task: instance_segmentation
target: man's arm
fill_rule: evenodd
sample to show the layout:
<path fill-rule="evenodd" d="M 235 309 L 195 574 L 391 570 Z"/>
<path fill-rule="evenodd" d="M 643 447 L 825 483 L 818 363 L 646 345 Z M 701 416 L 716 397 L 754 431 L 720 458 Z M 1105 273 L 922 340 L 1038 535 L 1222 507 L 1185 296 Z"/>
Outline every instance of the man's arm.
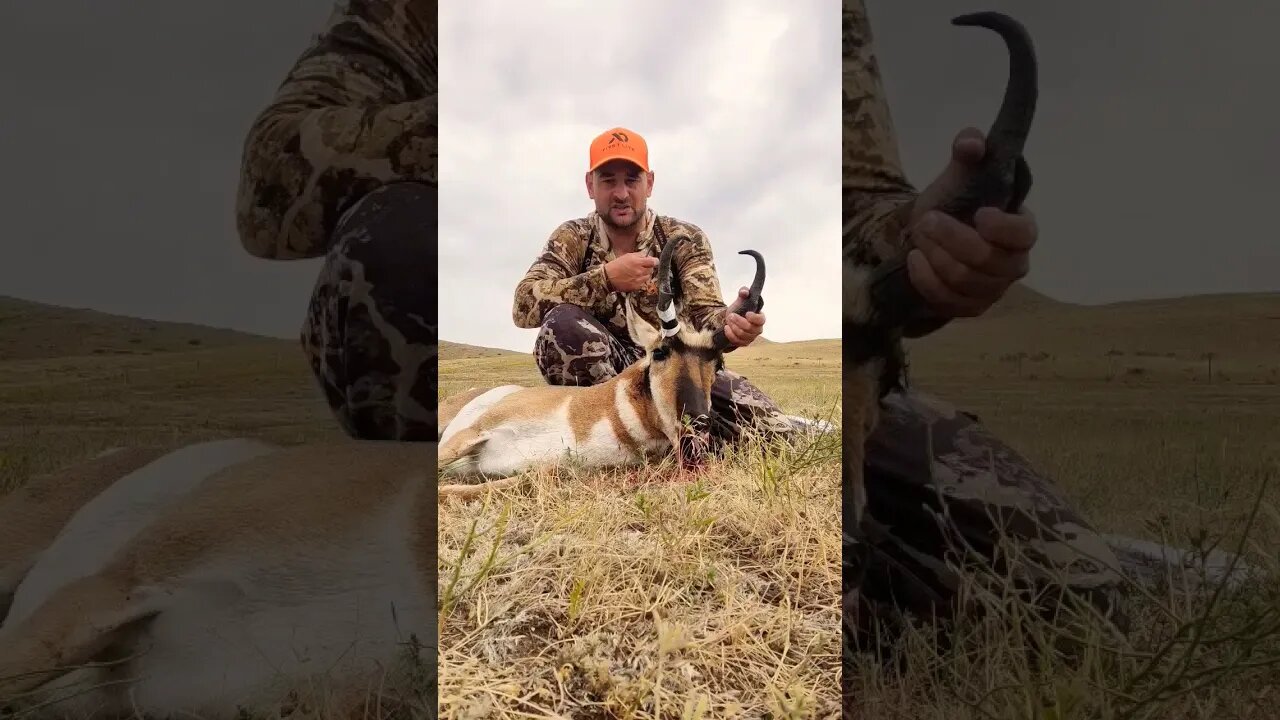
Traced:
<path fill-rule="evenodd" d="M 269 104 L 253 122 L 244 145 L 236 211 L 237 227 L 243 247 L 254 256 L 272 259 L 312 258 L 323 254 L 340 214 L 359 198 L 385 183 L 408 180 L 435 184 L 437 168 L 437 85 L 436 2 L 432 0 L 352 0 L 340 4 L 315 42 L 298 59 Z"/>
<path fill-rule="evenodd" d="M 577 222 L 569 221 L 560 225 L 550 236 L 541 253 L 517 285 L 514 295 L 513 310 L 513 321 L 518 328 L 536 328 L 540 326 L 547 312 L 557 305 L 567 303 L 577 305 L 589 310 L 605 301 L 610 292 L 603 266 L 596 266 L 584 272 L 579 272 L 586 252 L 586 236 Z"/>
<path fill-rule="evenodd" d="M 718 329 L 723 322 L 727 307 L 724 301 L 710 243 L 705 233 L 695 225 L 684 223 L 683 230 L 688 233 L 684 241 L 679 243 L 674 253 L 673 263 L 679 275 L 682 292 L 680 303 L 685 322 L 698 331 Z"/>
<path fill-rule="evenodd" d="M 854 264 L 874 266 L 902 252 L 909 220 L 918 192 L 907 179 L 902 168 L 896 138 L 873 47 L 873 38 L 863 0 L 843 0 L 843 211 L 845 227 L 842 243 Z M 929 318 L 904 329 L 907 337 L 920 337 L 946 324 Z"/>

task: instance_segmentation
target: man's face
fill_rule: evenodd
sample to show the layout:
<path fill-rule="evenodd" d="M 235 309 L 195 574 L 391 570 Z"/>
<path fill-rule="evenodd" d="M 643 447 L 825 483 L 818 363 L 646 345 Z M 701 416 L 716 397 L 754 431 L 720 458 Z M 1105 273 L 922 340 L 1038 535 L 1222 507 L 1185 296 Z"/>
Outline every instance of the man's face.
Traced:
<path fill-rule="evenodd" d="M 587 173 L 586 182 L 589 197 L 594 200 L 596 210 L 608 226 L 620 229 L 629 229 L 635 226 L 644 215 L 653 184 L 653 172 L 643 172 L 637 165 L 624 160 L 612 160 Z"/>

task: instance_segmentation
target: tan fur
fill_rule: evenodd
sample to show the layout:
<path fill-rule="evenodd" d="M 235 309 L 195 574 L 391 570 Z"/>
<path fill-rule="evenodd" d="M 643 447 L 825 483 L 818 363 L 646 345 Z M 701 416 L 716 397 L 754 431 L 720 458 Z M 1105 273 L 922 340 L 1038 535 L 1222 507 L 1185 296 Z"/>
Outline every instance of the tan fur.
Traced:
<path fill-rule="evenodd" d="M 270 547 L 277 543 L 318 542 L 362 522 L 410 484 L 425 482 L 433 468 L 434 443 L 369 443 L 342 441 L 284 449 L 221 471 L 183 501 L 174 511 L 156 521 L 119 561 L 118 567 L 131 569 L 135 582 L 154 582 L 182 572 L 211 553 L 239 545 Z M 429 531 L 434 535 L 435 518 L 431 515 Z"/>
<path fill-rule="evenodd" d="M 599 385 L 580 388 L 567 392 L 555 393 L 553 404 L 539 408 L 548 410 L 568 399 L 569 420 L 575 442 L 582 442 L 587 438 L 593 426 L 601 420 L 617 413 L 614 391 L 614 383 L 604 383 Z M 570 390 L 562 386 L 561 390 Z"/>
<path fill-rule="evenodd" d="M 169 598 L 197 591 L 186 584 L 226 576 L 246 582 L 264 572 L 269 582 L 275 555 L 286 559 L 301 555 L 324 564 L 326 553 L 340 554 L 331 567 L 342 567 L 352 549 L 363 547 L 362 535 L 394 533 L 395 541 L 411 549 L 405 554 L 412 566 L 399 571 L 415 578 L 422 606 L 435 608 L 437 513 L 433 497 L 435 444 L 341 441 L 284 449 L 242 462 L 218 472 L 155 519 L 98 572 L 63 586 L 19 626 L 0 626 L 0 701 L 30 690 L 50 678 L 37 671 L 102 660 L 116 642 L 125 650 L 137 635 L 137 624 L 164 612 Z M 160 455 L 154 448 L 93 460 L 55 475 L 69 480 L 82 505 L 101 489 Z M 315 597 L 342 592 L 344 574 L 326 576 Z M 347 693 L 371 679 L 338 677 L 336 690 Z M 400 618 L 404 627 L 434 626 L 434 616 Z M 409 510 L 402 525 L 389 525 L 377 519 L 396 516 L 400 508 Z M 8 532 L 3 539 L 29 544 L 27 537 Z M 227 563 L 247 563 L 242 575 L 227 569 Z M 79 506 L 66 502 L 58 514 L 68 516 Z M 436 641 L 433 634 L 418 638 L 429 648 Z M 13 556 L 14 547 L 0 543 L 0 553 Z M 153 675 L 166 669 L 152 665 L 149 670 Z M 309 578 L 295 577 L 290 582 L 306 582 Z M 173 678 L 179 686 L 190 679 Z M 388 558 L 368 558 L 372 564 Z"/>
<path fill-rule="evenodd" d="M 48 545 L 77 510 L 122 475 L 129 473 L 158 458 L 165 451 L 160 447 L 130 447 L 116 450 L 90 459 L 73 467 L 34 477 L 0 500 L 0 619 L 4 616 L 14 590 L 43 550 Z"/>

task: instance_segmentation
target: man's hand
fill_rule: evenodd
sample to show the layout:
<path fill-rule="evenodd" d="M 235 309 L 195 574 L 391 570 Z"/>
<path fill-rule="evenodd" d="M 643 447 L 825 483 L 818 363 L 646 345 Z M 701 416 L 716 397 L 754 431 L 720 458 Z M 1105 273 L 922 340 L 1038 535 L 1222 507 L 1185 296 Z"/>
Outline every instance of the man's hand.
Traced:
<path fill-rule="evenodd" d="M 1030 251 L 1037 239 L 1038 231 L 1033 215 L 1023 207 L 1014 215 L 992 207 L 981 208 L 975 215 L 976 230 L 934 209 L 942 199 L 960 187 L 970 170 L 983 157 L 985 146 L 983 134 L 975 128 L 966 128 L 957 134 L 953 142 L 950 162 L 937 179 L 920 194 L 911 221 L 911 231 L 915 246 L 906 259 L 912 284 L 930 304 L 935 312 L 945 317 L 975 317 L 985 312 L 1002 297 L 1009 287 L 1028 273 Z"/>
<path fill-rule="evenodd" d="M 657 258 L 638 252 L 632 252 L 623 255 L 605 264 L 605 273 L 609 281 L 610 288 L 616 291 L 629 292 L 644 288 L 652 278 L 652 269 L 657 266 L 659 262 Z"/>
<path fill-rule="evenodd" d="M 762 333 L 765 322 L 765 317 L 763 313 L 748 312 L 745 316 L 737 313 L 730 313 L 726 314 L 724 331 L 728 340 L 736 347 L 744 347 L 751 344 Z M 743 286 L 739 291 L 739 298 L 744 299 L 749 295 L 749 289 Z"/>

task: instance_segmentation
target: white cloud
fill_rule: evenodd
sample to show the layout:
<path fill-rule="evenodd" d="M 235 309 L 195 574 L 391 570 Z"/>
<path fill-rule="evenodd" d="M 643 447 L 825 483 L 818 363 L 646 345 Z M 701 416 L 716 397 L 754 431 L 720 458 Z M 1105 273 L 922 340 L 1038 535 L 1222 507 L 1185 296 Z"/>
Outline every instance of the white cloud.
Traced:
<path fill-rule="evenodd" d="M 761 251 L 768 265 L 765 335 L 778 341 L 838 336 L 838 241 L 840 225 L 840 21 L 838 0 L 783 3 L 732 1 L 614 5 L 564 1 L 524 4 L 487 0 L 440 4 L 440 329 L 442 339 L 529 351 L 536 331 L 515 328 L 511 319 L 512 291 L 556 225 L 592 210 L 582 182 L 590 139 L 610 126 L 627 126 L 646 137 L 656 181 L 650 208 L 699 225 L 711 239 L 724 291 L 731 297 L 751 278 L 752 261 L 736 252 L 747 247 Z"/>

